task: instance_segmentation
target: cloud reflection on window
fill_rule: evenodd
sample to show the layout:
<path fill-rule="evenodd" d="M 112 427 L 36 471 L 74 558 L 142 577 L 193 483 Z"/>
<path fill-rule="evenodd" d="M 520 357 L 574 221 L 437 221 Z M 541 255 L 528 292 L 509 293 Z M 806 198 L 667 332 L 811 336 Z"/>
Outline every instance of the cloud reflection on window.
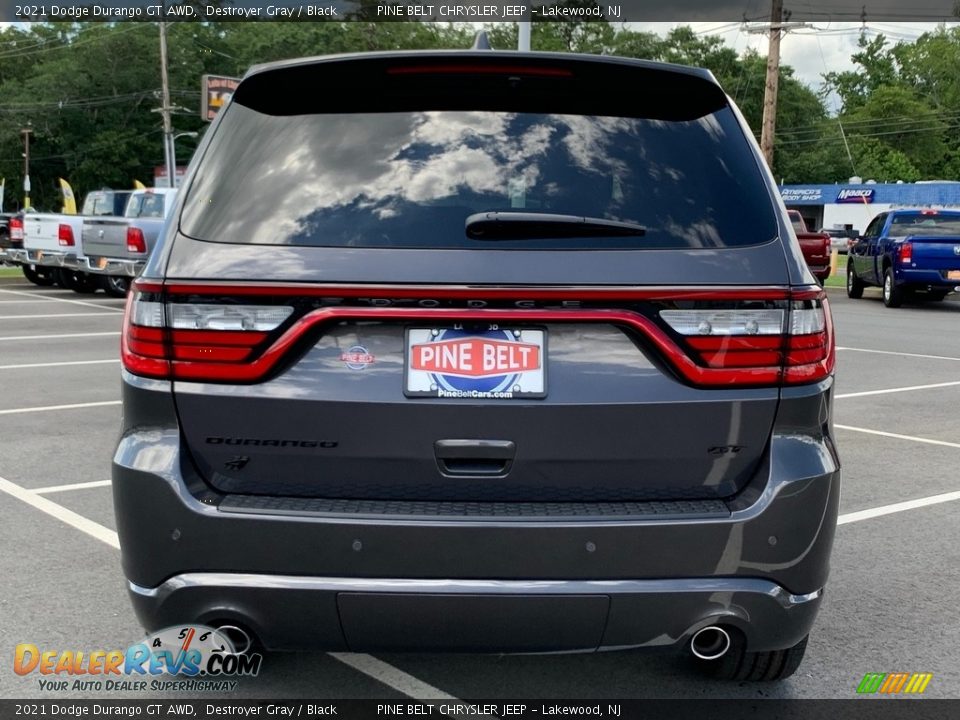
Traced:
<path fill-rule="evenodd" d="M 480 211 L 519 210 L 593 216 L 644 223 L 649 234 L 636 245 L 722 246 L 729 235 L 721 226 L 749 211 L 750 193 L 764 190 L 755 171 L 745 172 L 744 154 L 723 151 L 730 138 L 720 113 L 692 122 L 665 122 L 633 118 L 491 112 L 407 112 L 271 117 L 233 103 L 226 112 L 191 190 L 182 225 L 186 233 L 198 238 L 269 244 L 356 246 L 457 247 L 471 246 L 463 231 L 466 216 Z M 590 247 L 594 239 L 583 239 L 580 246 Z"/>

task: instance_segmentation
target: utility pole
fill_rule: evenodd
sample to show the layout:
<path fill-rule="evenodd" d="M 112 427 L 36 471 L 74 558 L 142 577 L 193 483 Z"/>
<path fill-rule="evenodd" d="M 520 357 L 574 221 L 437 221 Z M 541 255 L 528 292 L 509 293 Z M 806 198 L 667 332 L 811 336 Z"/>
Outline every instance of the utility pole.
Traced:
<path fill-rule="evenodd" d="M 530 10 L 528 6 L 524 13 L 524 20 L 518 22 L 518 45 L 517 50 L 523 52 L 529 52 L 531 49 L 531 31 Z"/>
<path fill-rule="evenodd" d="M 23 182 L 24 198 L 23 210 L 30 209 L 30 196 L 31 186 L 29 174 L 30 160 L 29 148 L 30 146 L 30 136 L 33 132 L 31 123 L 21 130 L 24 143 L 24 178 Z"/>
<path fill-rule="evenodd" d="M 161 93 L 162 107 L 158 109 L 162 113 L 163 123 L 164 154 L 167 173 L 168 187 L 175 187 L 176 159 L 173 153 L 173 134 L 171 112 L 168 71 L 167 46 L 167 23 L 162 21 L 159 23 L 160 29 L 160 50 L 162 95 Z"/>
<path fill-rule="evenodd" d="M 772 0 L 772 7 L 769 32 L 769 45 L 767 61 L 761 137 L 761 149 L 768 166 L 772 171 L 779 79 L 780 51 L 780 42 L 783 30 L 782 26 L 783 12 L 782 0 Z"/>
<path fill-rule="evenodd" d="M 773 0 L 769 25 L 758 28 L 746 28 L 746 32 L 769 34 L 769 41 L 761 133 L 761 150 L 768 165 L 772 170 L 776 122 L 777 100 L 779 85 L 780 47 L 782 35 L 792 29 L 811 27 L 807 24 L 799 22 L 786 22 L 784 15 L 788 19 L 791 12 L 783 10 L 783 0 Z"/>

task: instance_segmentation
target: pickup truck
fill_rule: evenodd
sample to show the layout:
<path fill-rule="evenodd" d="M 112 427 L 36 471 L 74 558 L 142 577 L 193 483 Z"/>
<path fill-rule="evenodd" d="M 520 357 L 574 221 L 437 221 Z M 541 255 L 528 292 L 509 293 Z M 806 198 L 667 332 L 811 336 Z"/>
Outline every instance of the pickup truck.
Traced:
<path fill-rule="evenodd" d="M 830 274 L 831 239 L 829 235 L 822 232 L 818 233 L 810 232 L 807 228 L 800 212 L 796 210 L 788 210 L 788 215 L 801 247 L 805 261 L 813 274 L 822 284 Z"/>
<path fill-rule="evenodd" d="M 855 240 L 848 253 L 846 292 L 850 298 L 861 298 L 866 286 L 880 286 L 885 307 L 898 308 L 906 298 L 941 301 L 950 293 L 960 290 L 960 212 L 930 209 L 894 210 L 877 215 L 870 223 L 864 233 Z"/>
<path fill-rule="evenodd" d="M 120 297 L 125 295 L 131 278 L 135 277 L 145 264 L 175 203 L 177 190 L 171 187 L 132 191 L 126 205 L 122 217 L 88 217 L 83 220 L 82 227 L 81 250 L 84 260 L 76 269 L 103 275 L 105 292 Z"/>
<path fill-rule="evenodd" d="M 11 248 L 6 252 L 9 258 L 25 267 L 24 274 L 29 278 L 28 269 L 49 268 L 52 276 L 58 284 L 81 293 L 93 293 L 101 286 L 102 280 L 76 268 L 83 257 L 78 251 L 77 243 L 80 238 L 84 216 L 120 215 L 131 192 L 105 189 L 88 193 L 84 201 L 80 215 L 29 212 L 23 214 L 23 248 Z"/>
<path fill-rule="evenodd" d="M 10 222 L 18 217 L 16 213 L 6 213 L 0 212 L 0 264 L 4 264 L 8 261 L 7 252 L 11 247 L 16 247 L 20 244 L 11 239 Z"/>

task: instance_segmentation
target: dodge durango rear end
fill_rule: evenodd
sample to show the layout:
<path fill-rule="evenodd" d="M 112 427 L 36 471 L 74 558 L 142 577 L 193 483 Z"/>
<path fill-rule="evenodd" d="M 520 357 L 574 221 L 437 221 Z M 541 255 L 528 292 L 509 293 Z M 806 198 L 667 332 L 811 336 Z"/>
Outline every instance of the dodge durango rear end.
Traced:
<path fill-rule="evenodd" d="M 197 152 L 163 237 L 129 295 L 123 332 L 124 428 L 114 459 L 114 492 L 124 565 L 137 614 L 149 629 L 186 621 L 238 627 L 268 649 L 542 652 L 647 648 L 687 651 L 717 677 L 760 680 L 788 677 L 800 663 L 825 584 L 841 479 L 831 422 L 835 341 L 827 297 L 809 273 L 769 175 L 738 111 L 706 71 L 609 57 L 485 52 L 430 52 L 327 57 L 262 66 L 250 70 Z"/>

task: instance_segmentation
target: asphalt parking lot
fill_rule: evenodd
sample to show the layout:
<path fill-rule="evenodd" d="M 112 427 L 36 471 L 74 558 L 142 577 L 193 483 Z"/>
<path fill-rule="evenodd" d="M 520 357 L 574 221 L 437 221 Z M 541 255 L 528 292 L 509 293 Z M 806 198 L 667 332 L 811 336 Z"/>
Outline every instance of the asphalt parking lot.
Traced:
<path fill-rule="evenodd" d="M 844 472 L 840 522 L 834 547 L 831 580 L 804 662 L 796 676 L 777 685 L 712 683 L 692 674 L 684 658 L 636 653 L 542 656 L 336 655 L 317 653 L 267 654 L 260 677 L 244 681 L 230 697 L 285 698 L 554 698 L 713 697 L 850 698 L 866 672 L 933 672 L 925 696 L 960 698 L 960 630 L 956 600 L 960 579 L 960 483 L 956 469 L 960 463 L 960 299 L 886 310 L 873 289 L 860 301 L 849 301 L 841 290 L 830 290 L 839 346 L 835 419 Z M 11 671 L 14 646 L 25 641 L 51 649 L 110 649 L 126 646 L 143 636 L 127 600 L 119 561 L 109 481 L 111 456 L 119 423 L 119 340 L 123 300 L 34 286 L 17 279 L 0 283 L 0 575 L 0 697 L 52 697 L 39 689 L 36 677 L 20 678 Z"/>

